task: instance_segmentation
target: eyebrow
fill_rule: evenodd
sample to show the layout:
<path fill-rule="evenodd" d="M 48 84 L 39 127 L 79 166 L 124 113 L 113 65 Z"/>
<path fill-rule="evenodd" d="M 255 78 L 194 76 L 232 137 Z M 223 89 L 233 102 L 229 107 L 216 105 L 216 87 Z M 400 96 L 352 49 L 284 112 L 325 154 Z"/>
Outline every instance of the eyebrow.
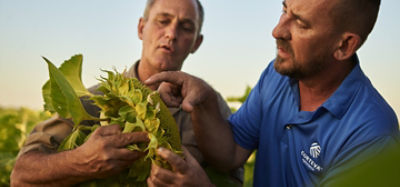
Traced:
<path fill-rule="evenodd" d="M 303 22 L 307 25 L 310 25 L 308 21 L 303 18 L 299 15 L 295 13 L 292 11 L 291 12 L 291 13 L 294 17 L 302 22 Z M 284 0 L 282 3 L 283 7 L 287 8 L 286 0 Z"/>
<path fill-rule="evenodd" d="M 158 15 L 157 13 L 155 17 L 157 18 L 158 17 L 170 17 L 168 18 L 173 17 L 171 14 L 165 13 L 158 13 Z"/>
<path fill-rule="evenodd" d="M 173 18 L 174 16 L 168 13 L 160 13 L 155 16 L 156 18 L 158 17 L 162 17 Z M 181 22 L 189 22 L 194 24 L 194 21 L 188 18 L 184 18 L 178 21 Z"/>

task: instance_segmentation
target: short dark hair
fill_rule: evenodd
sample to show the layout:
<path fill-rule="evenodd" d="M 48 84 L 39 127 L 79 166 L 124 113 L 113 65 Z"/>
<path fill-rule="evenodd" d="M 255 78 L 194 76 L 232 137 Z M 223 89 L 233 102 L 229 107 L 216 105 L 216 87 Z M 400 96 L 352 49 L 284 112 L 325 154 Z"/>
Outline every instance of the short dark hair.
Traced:
<path fill-rule="evenodd" d="M 379 0 L 336 0 L 338 1 L 332 10 L 331 14 L 332 14 L 334 20 L 334 24 L 339 26 L 344 31 L 349 31 L 353 32 L 357 34 L 361 37 L 361 45 L 365 41 L 372 30 L 374 26 L 377 19 L 378 14 L 381 1 Z"/>
<path fill-rule="evenodd" d="M 198 33 L 200 34 L 204 19 L 204 10 L 202 5 L 199 0 L 195 0 L 197 4 L 198 13 L 199 19 L 199 28 Z M 148 18 L 150 10 L 154 4 L 156 0 L 147 0 L 147 1 L 144 13 L 143 12 L 143 17 L 146 21 Z"/>

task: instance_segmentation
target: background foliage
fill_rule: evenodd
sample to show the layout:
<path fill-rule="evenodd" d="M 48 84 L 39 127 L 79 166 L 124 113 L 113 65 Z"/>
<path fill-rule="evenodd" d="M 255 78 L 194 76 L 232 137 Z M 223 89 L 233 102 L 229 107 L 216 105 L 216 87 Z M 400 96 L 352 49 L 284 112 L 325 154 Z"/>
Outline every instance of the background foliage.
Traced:
<path fill-rule="evenodd" d="M 253 186 L 253 174 L 254 170 L 255 160 L 256 151 L 254 151 L 248 159 L 244 166 L 244 181 L 243 186 L 245 187 L 249 187 Z M 243 104 L 249 95 L 251 91 L 251 87 L 249 86 L 247 86 L 243 95 L 242 96 L 234 97 L 229 97 L 225 100 L 229 103 L 232 104 L 236 103 L 237 104 L 236 106 L 238 107 L 231 107 L 231 109 L 232 113 L 236 112 L 240 106 L 242 104 Z"/>
<path fill-rule="evenodd" d="M 0 108 L 0 186 L 9 186 L 10 182 L 9 177 L 17 155 L 19 150 L 23 144 L 27 136 L 34 126 L 36 124 L 39 122 L 49 118 L 50 114 L 47 112 L 39 111 L 35 111 L 25 108 L 21 108 L 17 109 L 13 108 Z"/>

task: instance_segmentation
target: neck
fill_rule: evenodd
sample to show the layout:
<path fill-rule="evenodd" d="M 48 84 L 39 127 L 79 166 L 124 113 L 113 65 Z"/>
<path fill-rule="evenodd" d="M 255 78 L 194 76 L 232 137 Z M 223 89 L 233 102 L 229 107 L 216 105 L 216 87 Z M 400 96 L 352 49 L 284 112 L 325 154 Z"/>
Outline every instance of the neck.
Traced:
<path fill-rule="evenodd" d="M 355 64 L 351 58 L 345 61 L 330 63 L 333 64 L 324 69 L 314 76 L 307 78 L 299 80 L 300 105 L 300 111 L 314 111 L 324 103 L 335 91 L 340 85 L 353 68 Z"/>
<path fill-rule="evenodd" d="M 159 73 L 159 71 L 156 71 L 155 68 L 151 67 L 150 64 L 145 61 L 145 59 L 141 59 L 138 66 L 136 71 L 137 75 L 137 78 L 142 82 L 146 80 L 153 75 L 157 73 Z M 151 86 L 149 87 L 153 90 L 156 90 L 158 87 L 158 85 L 153 85 L 155 86 Z"/>

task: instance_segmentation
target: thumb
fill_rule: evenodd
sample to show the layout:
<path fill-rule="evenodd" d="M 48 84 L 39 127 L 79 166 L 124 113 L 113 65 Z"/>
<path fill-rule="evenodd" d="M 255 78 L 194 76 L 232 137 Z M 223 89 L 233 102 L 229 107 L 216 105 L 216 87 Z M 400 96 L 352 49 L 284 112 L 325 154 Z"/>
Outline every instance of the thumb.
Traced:
<path fill-rule="evenodd" d="M 175 86 L 172 84 L 165 82 L 163 82 L 158 88 L 158 90 L 157 90 L 161 98 L 165 103 L 167 106 L 172 107 L 177 107 L 181 104 L 182 100 L 182 97 L 178 94 L 173 93 L 176 92 L 176 86 Z"/>
<path fill-rule="evenodd" d="M 181 106 L 183 110 L 189 113 L 193 111 L 194 106 L 193 105 L 189 100 L 185 98 L 183 101 Z"/>
<path fill-rule="evenodd" d="M 182 109 L 185 111 L 190 113 L 191 112 L 195 109 L 194 108 L 202 102 L 202 96 L 200 96 L 199 97 L 198 92 L 192 91 L 193 92 L 189 92 L 187 96 L 183 98 L 182 105 Z"/>
<path fill-rule="evenodd" d="M 197 161 L 190 153 L 186 147 L 182 146 L 183 151 L 184 155 L 184 157 L 187 163 L 190 163 L 190 165 L 196 164 L 199 165 Z"/>

